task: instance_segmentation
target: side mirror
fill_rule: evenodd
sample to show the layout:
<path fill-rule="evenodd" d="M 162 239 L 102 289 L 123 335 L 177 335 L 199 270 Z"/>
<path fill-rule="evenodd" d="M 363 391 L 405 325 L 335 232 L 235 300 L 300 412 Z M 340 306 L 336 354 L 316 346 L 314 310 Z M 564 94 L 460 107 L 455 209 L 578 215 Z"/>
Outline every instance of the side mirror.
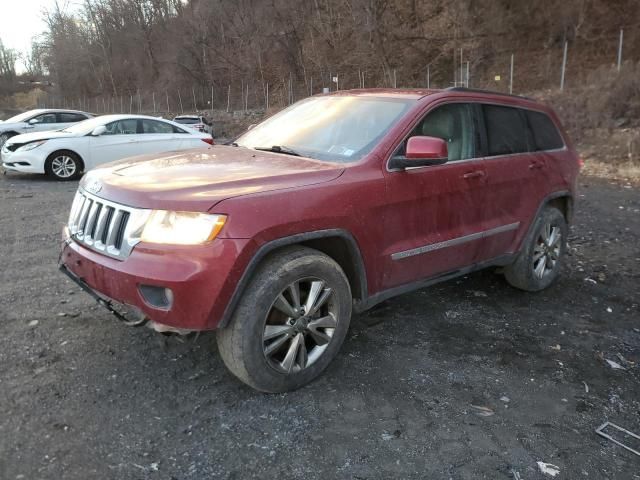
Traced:
<path fill-rule="evenodd" d="M 448 150 L 446 141 L 440 138 L 425 136 L 416 136 L 408 138 L 405 156 L 396 156 L 391 159 L 389 166 L 392 169 L 405 169 L 410 168 L 445 164 L 448 160 Z"/>
<path fill-rule="evenodd" d="M 29 126 L 30 125 L 34 125 L 40 123 L 39 119 L 35 118 L 33 118 L 28 121 Z"/>
<path fill-rule="evenodd" d="M 257 124 L 250 124 L 247 129 L 247 131 L 248 131 L 254 128 Z"/>
<path fill-rule="evenodd" d="M 104 134 L 107 131 L 106 126 L 102 125 L 97 127 L 91 132 L 91 136 L 100 136 Z"/>

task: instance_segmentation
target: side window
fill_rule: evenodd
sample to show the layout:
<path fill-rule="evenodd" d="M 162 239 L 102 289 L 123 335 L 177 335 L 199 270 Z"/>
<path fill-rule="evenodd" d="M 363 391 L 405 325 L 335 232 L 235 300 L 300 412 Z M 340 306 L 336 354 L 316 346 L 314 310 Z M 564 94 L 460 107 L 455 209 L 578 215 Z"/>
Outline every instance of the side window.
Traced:
<path fill-rule="evenodd" d="M 447 142 L 448 152 L 448 160 L 453 161 L 474 158 L 476 137 L 472 109 L 469 104 L 459 103 L 454 103 L 441 106 L 428 113 L 409 136 L 428 136 L 440 138 Z M 404 154 L 405 145 L 403 145 L 401 154 Z"/>
<path fill-rule="evenodd" d="M 564 142 L 553 122 L 551 120 L 546 114 L 540 112 L 530 111 L 526 111 L 527 118 L 533 134 L 534 145 L 536 150 L 550 150 L 559 149 L 564 147 Z"/>
<path fill-rule="evenodd" d="M 34 117 L 33 121 L 34 123 L 43 124 L 48 124 L 57 123 L 56 117 L 56 113 L 49 113 L 47 114 L 42 114 L 35 117 Z"/>
<path fill-rule="evenodd" d="M 133 134 L 137 134 L 137 127 L 138 121 L 135 119 L 126 119 L 106 124 L 106 130 L 105 135 L 114 135 Z"/>
<path fill-rule="evenodd" d="M 74 113 L 58 113 L 58 122 L 61 123 L 74 123 L 86 120 L 88 118 L 84 116 L 85 115 Z"/>
<path fill-rule="evenodd" d="M 515 108 L 492 105 L 482 105 L 487 133 L 488 149 L 489 156 L 504 155 L 527 152 L 529 151 L 527 139 L 527 128 L 525 124 L 524 118 L 519 109 Z"/>
<path fill-rule="evenodd" d="M 174 129 L 172 125 L 167 123 L 162 122 L 153 120 L 142 120 L 143 133 L 148 134 L 170 134 L 174 133 Z"/>

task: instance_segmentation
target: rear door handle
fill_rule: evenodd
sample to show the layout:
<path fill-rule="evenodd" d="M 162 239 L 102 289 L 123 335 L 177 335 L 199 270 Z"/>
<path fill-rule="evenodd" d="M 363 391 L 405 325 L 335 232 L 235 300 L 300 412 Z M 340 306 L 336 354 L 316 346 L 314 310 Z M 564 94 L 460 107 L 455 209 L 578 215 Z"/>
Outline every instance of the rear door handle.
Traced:
<path fill-rule="evenodd" d="M 463 176 L 464 179 L 468 179 L 479 178 L 486 176 L 485 175 L 484 171 L 480 170 L 476 170 L 476 171 L 465 173 Z"/>

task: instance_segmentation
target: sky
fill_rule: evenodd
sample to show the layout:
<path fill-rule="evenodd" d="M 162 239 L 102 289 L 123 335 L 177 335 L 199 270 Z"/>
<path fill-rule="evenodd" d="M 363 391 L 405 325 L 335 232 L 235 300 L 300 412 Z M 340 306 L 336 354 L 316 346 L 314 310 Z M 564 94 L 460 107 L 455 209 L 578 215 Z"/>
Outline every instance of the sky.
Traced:
<path fill-rule="evenodd" d="M 43 32 L 46 28 L 43 19 L 42 9 L 54 7 L 56 0 L 0 0 L 0 37 L 5 46 L 16 50 L 20 52 L 28 51 L 33 37 Z M 61 7 L 73 8 L 73 5 L 79 3 L 80 0 L 57 0 Z"/>

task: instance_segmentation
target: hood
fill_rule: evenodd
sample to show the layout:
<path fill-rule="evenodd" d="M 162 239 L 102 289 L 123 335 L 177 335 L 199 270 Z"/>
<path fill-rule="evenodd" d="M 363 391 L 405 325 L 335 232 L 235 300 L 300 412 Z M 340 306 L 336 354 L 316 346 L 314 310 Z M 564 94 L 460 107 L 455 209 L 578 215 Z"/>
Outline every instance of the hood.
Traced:
<path fill-rule="evenodd" d="M 76 134 L 58 131 L 43 131 L 41 132 L 36 132 L 18 135 L 14 136 L 7 140 L 7 144 L 22 144 L 29 143 L 35 141 L 45 140 L 61 138 L 75 137 L 79 135 Z"/>
<path fill-rule="evenodd" d="M 306 186 L 330 181 L 340 176 L 344 170 L 343 165 L 281 154 L 257 151 L 240 147 L 215 146 L 178 152 L 141 156 L 105 165 L 88 173 L 81 182 L 82 187 L 103 198 L 134 207 L 191 211 L 207 211 L 222 200 L 233 197 Z"/>

